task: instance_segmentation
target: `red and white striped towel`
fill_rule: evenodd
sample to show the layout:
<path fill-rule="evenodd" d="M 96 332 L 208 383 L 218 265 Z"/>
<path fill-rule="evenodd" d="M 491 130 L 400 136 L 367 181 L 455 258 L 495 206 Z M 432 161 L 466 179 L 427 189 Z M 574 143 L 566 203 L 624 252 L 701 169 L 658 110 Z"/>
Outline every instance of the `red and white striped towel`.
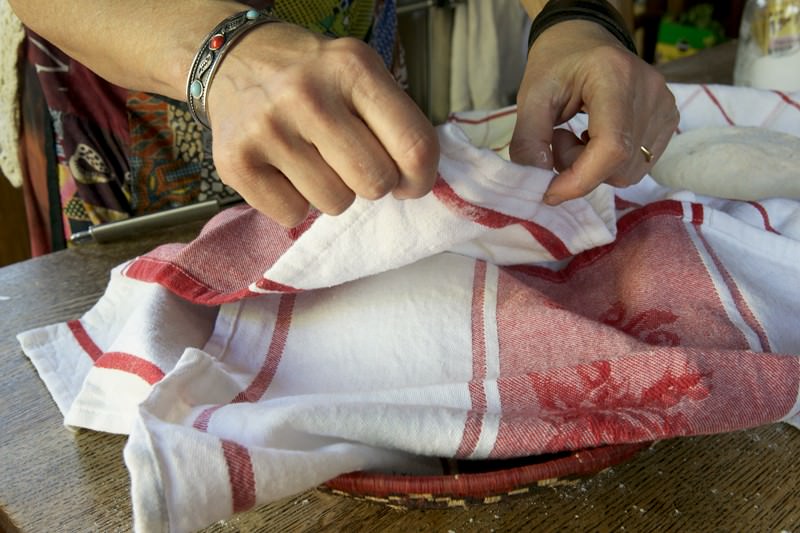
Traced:
<path fill-rule="evenodd" d="M 648 178 L 626 191 L 603 186 L 588 197 L 554 208 L 539 203 L 552 174 L 502 159 L 516 116 L 509 108 L 493 114 L 461 114 L 439 129 L 442 148 L 440 175 L 433 192 L 419 201 L 359 201 L 341 217 L 312 216 L 297 230 L 285 231 L 249 208 L 233 208 L 215 217 L 192 244 L 163 246 L 114 270 L 106 294 L 81 319 L 23 333 L 18 337 L 70 425 L 130 435 L 124 456 L 131 473 L 136 528 L 142 531 L 190 531 L 254 506 L 293 494 L 352 470 L 433 472 L 436 457 L 501 458 L 734 430 L 785 420 L 800 425 L 800 282 L 800 202 L 779 198 L 756 202 L 730 201 L 664 189 Z M 674 85 L 682 114 L 681 130 L 723 124 L 764 126 L 800 136 L 800 95 L 738 88 Z M 577 119 L 567 125 L 579 131 L 584 125 Z"/>

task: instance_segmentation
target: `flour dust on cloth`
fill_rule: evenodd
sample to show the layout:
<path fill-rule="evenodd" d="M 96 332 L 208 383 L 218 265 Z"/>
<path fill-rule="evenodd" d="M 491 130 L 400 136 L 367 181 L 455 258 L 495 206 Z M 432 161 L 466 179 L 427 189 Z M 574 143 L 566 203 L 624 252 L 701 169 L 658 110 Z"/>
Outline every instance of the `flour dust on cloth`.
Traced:
<path fill-rule="evenodd" d="M 312 216 L 299 228 L 286 231 L 248 207 L 232 208 L 212 219 L 195 242 L 162 246 L 113 270 L 106 294 L 82 318 L 19 334 L 19 339 L 70 426 L 130 435 L 124 457 L 131 474 L 135 527 L 140 531 L 190 531 L 257 505 L 291 495 L 353 470 L 436 474 L 437 458 L 504 458 L 736 430 L 784 420 L 798 425 L 800 378 L 800 202 L 786 199 L 741 202 L 667 189 L 648 178 L 624 191 L 602 186 L 588 196 L 553 208 L 540 203 L 552 173 L 509 163 L 505 156 L 516 116 L 512 108 L 489 114 L 460 114 L 438 129 L 443 154 L 434 191 L 421 200 L 358 201 L 340 217 Z M 741 88 L 673 85 L 682 114 L 681 130 L 723 125 L 754 125 L 800 135 L 799 95 Z M 580 132 L 586 125 L 578 118 L 565 126 Z"/>

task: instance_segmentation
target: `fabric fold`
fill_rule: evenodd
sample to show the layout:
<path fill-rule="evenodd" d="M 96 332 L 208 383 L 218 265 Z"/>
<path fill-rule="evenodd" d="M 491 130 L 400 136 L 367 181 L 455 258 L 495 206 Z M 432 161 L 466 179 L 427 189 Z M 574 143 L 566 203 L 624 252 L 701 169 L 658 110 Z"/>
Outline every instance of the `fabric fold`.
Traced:
<path fill-rule="evenodd" d="M 800 283 L 800 202 L 781 198 L 746 203 L 663 188 L 648 177 L 628 190 L 602 186 L 589 196 L 553 208 L 540 203 L 552 173 L 513 164 L 504 157 L 516 117 L 513 109 L 457 115 L 439 129 L 442 152 L 438 181 L 429 196 L 415 201 L 360 201 L 339 218 L 313 214 L 301 227 L 286 231 L 249 208 L 232 208 L 216 216 L 193 243 L 166 245 L 114 269 L 106 294 L 80 319 L 19 334 L 19 339 L 70 425 L 130 434 L 124 457 L 131 474 L 136 530 L 188 531 L 355 470 L 418 474 L 439 473 L 438 458 L 500 459 L 737 430 L 784 421 L 800 426 Z M 681 131 L 708 125 L 748 123 L 800 135 L 800 95 L 737 88 L 672 86 L 682 113 Z M 580 133 L 586 119 L 580 116 L 564 126 Z"/>

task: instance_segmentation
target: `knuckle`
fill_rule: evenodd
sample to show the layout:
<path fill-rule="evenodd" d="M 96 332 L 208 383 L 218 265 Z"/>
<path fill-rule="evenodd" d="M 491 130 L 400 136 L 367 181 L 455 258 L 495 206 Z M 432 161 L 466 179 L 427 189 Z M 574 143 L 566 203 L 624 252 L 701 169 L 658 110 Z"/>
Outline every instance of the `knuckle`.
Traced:
<path fill-rule="evenodd" d="M 625 78 L 630 78 L 634 70 L 637 58 L 627 50 L 615 45 L 606 44 L 595 48 L 593 52 L 587 55 L 587 59 L 592 62 L 593 65 L 598 66 L 602 65 L 604 69 L 608 69 L 614 72 L 618 76 L 622 76 Z"/>
<path fill-rule="evenodd" d="M 662 91 L 667 88 L 667 82 L 666 78 L 663 73 L 655 69 L 649 69 L 648 71 L 649 81 L 653 88 L 657 90 Z"/>
<path fill-rule="evenodd" d="M 235 186 L 246 186 L 247 181 L 252 178 L 253 170 L 253 165 L 239 152 L 221 149 L 215 151 L 215 166 L 221 181 L 228 185 Z"/>
<path fill-rule="evenodd" d="M 376 52 L 363 43 L 359 42 L 351 47 L 341 50 L 336 60 L 338 85 L 344 93 L 348 93 L 372 100 L 381 100 L 386 96 L 381 93 L 381 84 L 375 82 L 381 77 L 389 75 L 382 61 Z"/>
<path fill-rule="evenodd" d="M 308 206 L 307 204 L 303 207 L 276 210 L 274 209 L 262 210 L 262 212 L 286 228 L 292 228 L 303 222 L 307 216 L 308 212 Z"/>
<path fill-rule="evenodd" d="M 352 68 L 356 70 L 371 66 L 375 63 L 376 56 L 374 51 L 362 41 L 349 37 L 345 37 L 336 40 L 332 49 L 337 56 L 340 65 Z"/>
<path fill-rule="evenodd" d="M 378 65 L 378 55 L 368 45 L 356 39 L 350 38 L 343 38 L 335 40 L 335 45 L 331 48 L 330 55 L 327 59 L 328 63 L 334 66 L 338 71 L 343 79 L 349 81 L 354 84 L 358 84 L 361 79 Z"/>
<path fill-rule="evenodd" d="M 439 147 L 438 140 L 431 127 L 429 132 L 427 127 L 422 131 L 415 131 L 407 135 L 405 148 L 401 151 L 401 157 L 413 172 L 418 175 L 425 175 L 434 173 L 438 165 L 439 157 Z"/>
<path fill-rule="evenodd" d="M 631 186 L 635 180 L 621 175 L 613 175 L 604 182 L 615 187 L 621 188 L 625 188 Z"/>
<path fill-rule="evenodd" d="M 312 76 L 307 73 L 299 70 L 285 80 L 283 89 L 277 93 L 276 100 L 276 109 L 297 109 L 298 107 L 311 113 L 317 112 L 321 106 L 320 90 Z"/>
<path fill-rule="evenodd" d="M 631 137 L 628 133 L 618 132 L 607 138 L 604 147 L 606 154 L 610 161 L 619 165 L 630 159 L 634 153 L 634 144 Z"/>
<path fill-rule="evenodd" d="M 397 181 L 396 176 L 393 181 L 391 177 L 385 174 L 381 177 L 364 180 L 366 181 L 358 187 L 358 194 L 362 197 L 371 200 L 376 200 L 383 197 L 392 191 Z"/>
<path fill-rule="evenodd" d="M 282 224 L 287 227 L 292 228 L 299 225 L 306 219 L 308 212 L 308 206 L 304 209 L 298 209 L 286 215 Z"/>

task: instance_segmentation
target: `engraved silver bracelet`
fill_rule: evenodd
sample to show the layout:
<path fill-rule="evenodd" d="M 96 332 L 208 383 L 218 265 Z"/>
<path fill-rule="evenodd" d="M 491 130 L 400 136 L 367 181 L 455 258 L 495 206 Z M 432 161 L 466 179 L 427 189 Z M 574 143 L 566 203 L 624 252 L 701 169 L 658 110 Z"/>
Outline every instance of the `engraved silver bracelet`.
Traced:
<path fill-rule="evenodd" d="M 207 97 L 209 87 L 215 73 L 225 54 L 238 38 L 257 25 L 273 22 L 283 22 L 268 12 L 253 9 L 237 13 L 225 19 L 212 30 L 205 38 L 193 60 L 187 82 L 187 101 L 190 113 L 197 122 L 205 128 L 210 129 Z"/>

